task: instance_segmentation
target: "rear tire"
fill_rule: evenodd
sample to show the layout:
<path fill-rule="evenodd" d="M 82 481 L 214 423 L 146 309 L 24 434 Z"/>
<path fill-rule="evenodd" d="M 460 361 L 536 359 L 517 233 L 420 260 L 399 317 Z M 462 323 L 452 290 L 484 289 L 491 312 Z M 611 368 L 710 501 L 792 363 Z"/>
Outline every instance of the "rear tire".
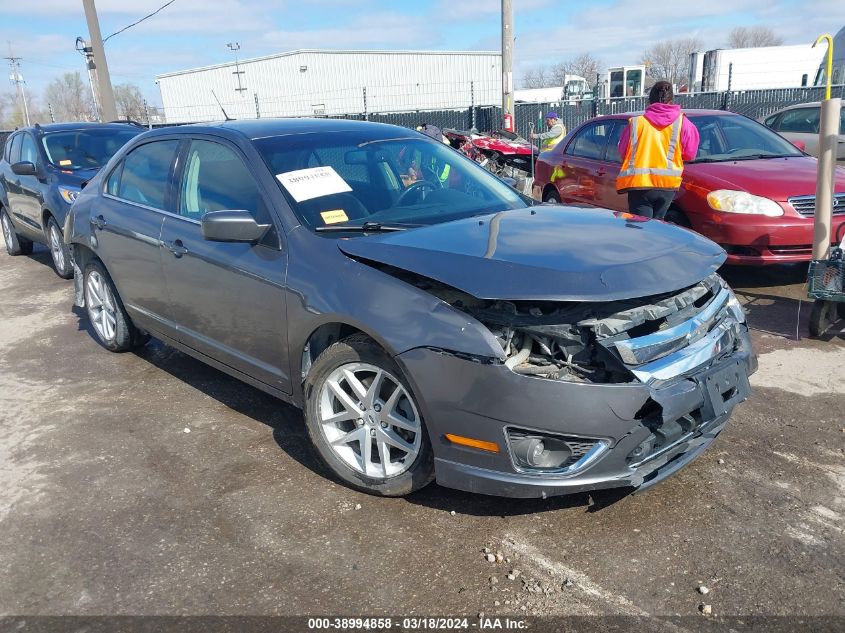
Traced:
<path fill-rule="evenodd" d="M 0 209 L 0 230 L 2 230 L 5 245 L 7 252 L 10 256 L 27 255 L 33 253 L 33 242 L 18 235 L 16 232 L 9 216 L 5 209 Z"/>
<path fill-rule="evenodd" d="M 51 253 L 56 274 L 63 279 L 68 279 L 72 278 L 74 274 L 70 252 L 67 246 L 64 242 L 64 238 L 61 230 L 58 224 L 51 215 L 48 220 L 46 228 L 47 238 L 47 243 Z"/>
<path fill-rule="evenodd" d="M 556 189 L 551 189 L 543 194 L 543 202 L 548 203 L 560 204 L 561 200 L 559 195 Z"/>
<path fill-rule="evenodd" d="M 107 349 L 114 352 L 124 352 L 145 344 L 149 337 L 135 328 L 128 315 L 109 275 L 102 263 L 94 258 L 86 266 L 83 277 L 83 286 L 85 297 L 85 307 L 98 341 Z"/>
<path fill-rule="evenodd" d="M 308 433 L 320 461 L 344 483 L 360 491 L 379 496 L 404 496 L 424 487 L 434 479 L 433 452 L 426 428 L 410 388 L 394 360 L 370 339 L 362 335 L 355 335 L 331 345 L 314 361 L 305 383 L 305 420 Z"/>

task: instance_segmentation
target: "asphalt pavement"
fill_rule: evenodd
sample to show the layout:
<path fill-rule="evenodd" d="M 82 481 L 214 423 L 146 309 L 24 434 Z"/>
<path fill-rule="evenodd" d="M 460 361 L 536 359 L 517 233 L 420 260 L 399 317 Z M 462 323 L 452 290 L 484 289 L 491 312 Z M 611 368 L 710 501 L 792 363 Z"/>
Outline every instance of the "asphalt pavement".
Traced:
<path fill-rule="evenodd" d="M 686 616 L 703 619 L 702 605 L 710 605 L 711 616 L 845 616 L 845 334 L 814 341 L 806 336 L 810 303 L 801 300 L 806 267 L 725 270 L 748 310 L 760 366 L 750 400 L 738 408 L 724 433 L 698 460 L 667 481 L 639 495 L 599 494 L 530 501 L 482 497 L 433 486 L 405 499 L 376 499 L 341 486 L 323 472 L 312 454 L 299 411 L 155 341 L 136 353 L 111 354 L 94 342 L 85 316 L 73 307 L 73 286 L 52 273 L 48 251 L 42 247 L 31 257 L 0 256 L 0 615 L 307 615 L 561 615 Z M 485 548 L 501 561 L 487 562 Z"/>

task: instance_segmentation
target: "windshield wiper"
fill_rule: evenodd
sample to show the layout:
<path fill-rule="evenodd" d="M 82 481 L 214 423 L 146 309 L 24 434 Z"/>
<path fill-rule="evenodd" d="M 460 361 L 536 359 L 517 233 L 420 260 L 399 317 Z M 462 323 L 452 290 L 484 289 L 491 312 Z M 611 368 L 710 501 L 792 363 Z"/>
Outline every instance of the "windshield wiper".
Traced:
<path fill-rule="evenodd" d="M 392 223 L 388 224 L 377 222 L 366 222 L 361 225 L 335 224 L 336 225 L 320 226 L 315 228 L 315 232 L 386 232 L 401 231 L 422 226 L 417 224 L 406 224 Z"/>

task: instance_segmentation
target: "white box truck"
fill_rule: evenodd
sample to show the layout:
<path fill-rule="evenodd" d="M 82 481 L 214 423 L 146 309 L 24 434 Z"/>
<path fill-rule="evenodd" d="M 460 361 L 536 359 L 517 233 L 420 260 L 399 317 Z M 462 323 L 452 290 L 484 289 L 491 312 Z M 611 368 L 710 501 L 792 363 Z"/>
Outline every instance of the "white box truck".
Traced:
<path fill-rule="evenodd" d="M 702 69 L 701 90 L 705 92 L 732 90 L 749 90 L 773 88 L 788 88 L 812 85 L 820 62 L 825 52 L 825 47 L 814 48 L 810 45 L 794 45 L 735 49 L 718 49 L 707 51 L 704 55 Z"/>

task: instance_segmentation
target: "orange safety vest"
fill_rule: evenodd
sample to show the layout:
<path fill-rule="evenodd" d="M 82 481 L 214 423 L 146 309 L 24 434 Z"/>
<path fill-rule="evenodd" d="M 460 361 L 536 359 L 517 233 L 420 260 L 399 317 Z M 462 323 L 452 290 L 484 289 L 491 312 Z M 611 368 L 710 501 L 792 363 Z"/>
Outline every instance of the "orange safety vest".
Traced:
<path fill-rule="evenodd" d="M 629 119 L 630 139 L 615 186 L 619 192 L 630 189 L 679 189 L 682 180 L 683 162 L 680 139 L 683 117 L 682 113 L 670 126 L 660 129 L 652 125 L 644 115 Z"/>

